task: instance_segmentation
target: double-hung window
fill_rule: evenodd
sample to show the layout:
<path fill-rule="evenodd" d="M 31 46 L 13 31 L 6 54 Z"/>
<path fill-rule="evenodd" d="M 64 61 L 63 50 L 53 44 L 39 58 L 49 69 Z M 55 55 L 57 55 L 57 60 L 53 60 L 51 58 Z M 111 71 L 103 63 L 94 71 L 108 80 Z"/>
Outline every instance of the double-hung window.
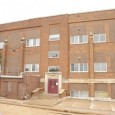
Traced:
<path fill-rule="evenodd" d="M 73 35 L 75 36 L 70 36 L 70 44 L 81 44 L 88 43 L 88 35 Z"/>
<path fill-rule="evenodd" d="M 40 39 L 27 39 L 26 42 L 26 47 L 31 47 L 40 46 Z"/>
<path fill-rule="evenodd" d="M 93 38 L 94 43 L 106 42 L 106 34 L 95 34 L 94 33 Z"/>
<path fill-rule="evenodd" d="M 59 66 L 49 66 L 48 68 L 48 72 L 59 72 Z"/>
<path fill-rule="evenodd" d="M 48 53 L 48 57 L 51 58 L 59 58 L 59 51 L 49 51 Z"/>
<path fill-rule="evenodd" d="M 39 64 L 25 64 L 25 72 L 39 72 Z"/>
<path fill-rule="evenodd" d="M 73 63 L 75 64 L 71 64 L 71 72 L 88 72 L 88 63 Z"/>
<path fill-rule="evenodd" d="M 53 41 L 60 40 L 60 34 L 53 34 L 49 35 L 49 41 Z"/>
<path fill-rule="evenodd" d="M 97 72 L 107 72 L 107 63 L 94 63 L 94 71 Z"/>

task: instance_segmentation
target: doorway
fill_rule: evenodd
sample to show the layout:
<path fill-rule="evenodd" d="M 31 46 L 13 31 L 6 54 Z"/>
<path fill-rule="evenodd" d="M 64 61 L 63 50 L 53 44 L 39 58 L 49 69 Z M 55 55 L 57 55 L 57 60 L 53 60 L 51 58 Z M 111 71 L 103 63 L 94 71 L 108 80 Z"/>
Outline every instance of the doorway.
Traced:
<path fill-rule="evenodd" d="M 48 93 L 54 94 L 58 94 L 58 79 L 48 79 Z"/>

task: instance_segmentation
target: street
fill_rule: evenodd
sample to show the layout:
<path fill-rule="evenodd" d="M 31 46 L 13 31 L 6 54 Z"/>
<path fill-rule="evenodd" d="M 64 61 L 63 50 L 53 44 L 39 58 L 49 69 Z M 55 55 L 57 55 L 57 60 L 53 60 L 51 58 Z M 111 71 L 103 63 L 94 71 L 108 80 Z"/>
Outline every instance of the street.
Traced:
<path fill-rule="evenodd" d="M 46 110 L 34 108 L 27 107 L 21 106 L 12 105 L 6 104 L 1 104 L 0 102 L 0 115 L 83 115 L 81 114 L 77 114 L 69 113 L 54 111 Z M 84 114 L 87 115 L 93 115 L 91 114 Z"/>

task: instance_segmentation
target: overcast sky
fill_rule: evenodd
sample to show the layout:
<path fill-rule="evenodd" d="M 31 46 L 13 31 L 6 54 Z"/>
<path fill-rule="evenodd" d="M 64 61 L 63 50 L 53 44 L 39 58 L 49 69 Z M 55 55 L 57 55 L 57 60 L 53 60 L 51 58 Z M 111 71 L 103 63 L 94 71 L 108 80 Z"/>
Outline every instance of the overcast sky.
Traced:
<path fill-rule="evenodd" d="M 33 18 L 49 16 L 56 15 L 65 14 L 76 13 L 83 12 L 96 11 L 100 10 L 115 9 L 115 0 L 0 0 L 0 24 L 5 23 L 7 23 L 17 21 L 28 19 L 32 19 Z"/>

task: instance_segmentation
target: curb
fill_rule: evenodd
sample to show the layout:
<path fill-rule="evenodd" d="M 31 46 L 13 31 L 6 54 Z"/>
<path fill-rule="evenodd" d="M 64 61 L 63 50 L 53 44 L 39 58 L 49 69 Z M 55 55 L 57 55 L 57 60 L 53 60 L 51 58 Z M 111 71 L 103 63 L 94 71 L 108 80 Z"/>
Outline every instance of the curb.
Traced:
<path fill-rule="evenodd" d="M 0 99 L 0 103 L 5 104 L 13 105 L 27 107 L 34 108 L 41 109 L 54 111 L 63 112 L 69 113 L 80 114 L 96 114 L 91 112 L 86 112 L 76 111 L 64 109 L 56 108 L 49 107 L 36 105 L 32 105 L 20 103 L 13 102 L 9 102 L 1 101 Z"/>
<path fill-rule="evenodd" d="M 107 111 L 107 113 L 105 114 L 105 111 L 104 111 L 98 110 L 100 111 L 96 110 L 92 110 L 88 109 L 90 110 L 87 109 L 84 111 L 78 109 L 74 109 L 70 108 L 72 109 L 62 108 L 60 108 L 56 107 L 58 108 L 51 106 L 45 106 L 33 104 L 31 105 L 27 103 L 20 102 L 7 100 L 2 100 L 1 98 L 0 103 L 5 104 L 13 105 L 17 106 L 21 106 L 26 107 L 33 108 L 46 110 L 55 111 L 68 113 L 81 114 L 88 115 L 92 114 L 90 115 L 108 115 L 112 113 L 112 111 Z"/>

